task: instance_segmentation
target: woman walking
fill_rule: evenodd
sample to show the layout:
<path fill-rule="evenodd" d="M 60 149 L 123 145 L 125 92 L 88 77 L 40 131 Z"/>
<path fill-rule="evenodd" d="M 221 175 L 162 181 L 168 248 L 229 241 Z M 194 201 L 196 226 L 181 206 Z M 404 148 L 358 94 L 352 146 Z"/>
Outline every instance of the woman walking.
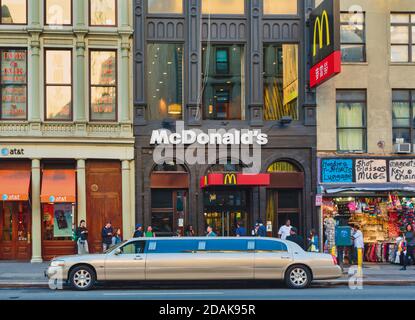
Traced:
<path fill-rule="evenodd" d="M 317 234 L 316 233 L 315 229 L 311 229 L 311 230 L 307 239 L 308 239 L 308 250 L 306 251 L 313 252 L 319 252 L 319 239 Z"/>

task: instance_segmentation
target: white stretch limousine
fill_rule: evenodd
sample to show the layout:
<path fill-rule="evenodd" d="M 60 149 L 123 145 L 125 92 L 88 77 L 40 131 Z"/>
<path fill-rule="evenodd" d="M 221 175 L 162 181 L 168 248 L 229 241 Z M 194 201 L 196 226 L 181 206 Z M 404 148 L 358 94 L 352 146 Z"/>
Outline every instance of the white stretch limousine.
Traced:
<path fill-rule="evenodd" d="M 341 276 L 341 269 L 331 255 L 327 254 L 306 252 L 293 242 L 270 238 L 253 238 L 249 237 L 235 238 L 217 238 L 199 237 L 179 238 L 140 238 L 132 239 L 111 248 L 102 254 L 67 256 L 58 257 L 52 260 L 46 274 L 49 279 L 66 282 L 78 290 L 87 290 L 92 288 L 97 281 L 135 281 L 158 280 L 246 280 L 264 279 L 283 280 L 289 288 L 307 288 L 314 279 L 334 279 Z"/>

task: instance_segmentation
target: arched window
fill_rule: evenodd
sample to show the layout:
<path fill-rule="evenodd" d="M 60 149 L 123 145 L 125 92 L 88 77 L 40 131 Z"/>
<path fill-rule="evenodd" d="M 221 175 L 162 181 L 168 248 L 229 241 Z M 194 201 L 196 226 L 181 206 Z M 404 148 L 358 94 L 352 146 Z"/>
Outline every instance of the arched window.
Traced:
<path fill-rule="evenodd" d="M 286 161 L 277 161 L 270 165 L 267 170 L 268 173 L 275 173 L 280 172 L 278 173 L 295 172 L 301 172 L 301 170 L 295 165 L 290 162 Z"/>

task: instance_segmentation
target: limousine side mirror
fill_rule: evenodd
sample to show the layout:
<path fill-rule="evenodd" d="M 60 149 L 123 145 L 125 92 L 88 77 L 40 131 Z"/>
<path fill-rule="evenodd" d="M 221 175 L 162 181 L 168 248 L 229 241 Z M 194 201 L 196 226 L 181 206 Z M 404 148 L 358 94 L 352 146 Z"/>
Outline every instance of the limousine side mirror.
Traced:
<path fill-rule="evenodd" d="M 119 248 L 117 248 L 114 252 L 115 255 L 120 255 L 122 252 L 123 251 Z"/>

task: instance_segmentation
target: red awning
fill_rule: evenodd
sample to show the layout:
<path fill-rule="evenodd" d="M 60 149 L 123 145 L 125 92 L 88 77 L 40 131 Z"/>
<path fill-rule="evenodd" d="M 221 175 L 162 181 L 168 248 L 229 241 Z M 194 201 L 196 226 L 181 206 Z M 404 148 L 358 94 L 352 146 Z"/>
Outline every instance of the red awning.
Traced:
<path fill-rule="evenodd" d="M 47 169 L 43 171 L 42 181 L 41 198 L 41 203 L 72 203 L 76 202 L 75 170 L 66 169 L 50 170 Z"/>
<path fill-rule="evenodd" d="M 201 189 L 202 188 L 217 186 L 249 186 L 253 187 L 258 186 L 270 186 L 270 174 L 253 174 L 231 173 L 220 173 L 218 174 L 209 174 L 201 178 L 200 185 Z"/>
<path fill-rule="evenodd" d="M 25 170 L 19 169 L 17 170 L 0 170 L 0 201 L 27 201 L 29 198 L 30 174 L 31 175 L 30 170 Z"/>

